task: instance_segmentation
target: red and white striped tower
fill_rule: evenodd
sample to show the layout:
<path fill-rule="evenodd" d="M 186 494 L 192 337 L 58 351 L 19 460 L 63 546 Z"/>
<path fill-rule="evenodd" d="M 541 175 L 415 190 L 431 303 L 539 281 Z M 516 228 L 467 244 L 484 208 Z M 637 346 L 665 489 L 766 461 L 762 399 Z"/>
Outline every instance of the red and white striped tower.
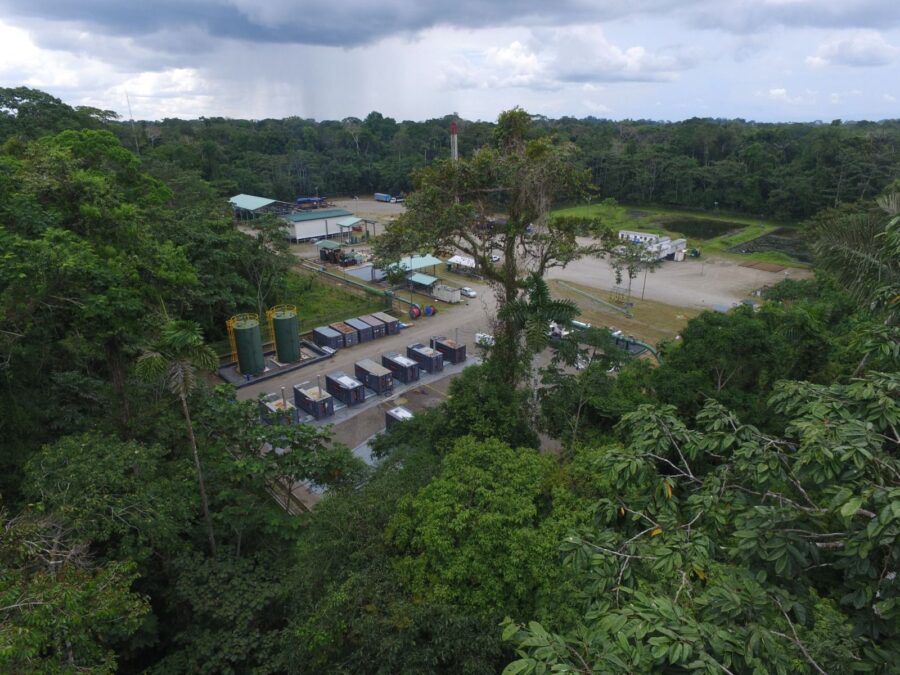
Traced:
<path fill-rule="evenodd" d="M 458 128 L 457 124 L 454 120 L 450 125 L 451 151 L 451 157 L 453 161 L 458 160 Z"/>

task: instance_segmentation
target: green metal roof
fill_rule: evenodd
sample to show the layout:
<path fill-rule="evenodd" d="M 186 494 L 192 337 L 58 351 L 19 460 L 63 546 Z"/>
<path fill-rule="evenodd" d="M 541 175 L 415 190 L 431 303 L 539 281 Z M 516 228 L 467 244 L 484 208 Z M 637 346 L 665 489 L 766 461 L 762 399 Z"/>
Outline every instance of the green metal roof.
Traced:
<path fill-rule="evenodd" d="M 239 194 L 229 199 L 230 202 L 234 207 L 246 210 L 253 211 L 275 203 L 276 200 L 251 195 Z"/>
<path fill-rule="evenodd" d="M 341 244 L 332 240 L 327 239 L 317 242 L 316 245 L 317 247 L 325 249 L 336 249 L 341 248 Z"/>
<path fill-rule="evenodd" d="M 343 218 L 336 223 L 340 227 L 351 227 L 362 221 L 362 219 L 354 216 L 352 217 Z"/>
<path fill-rule="evenodd" d="M 307 211 L 291 213 L 285 217 L 292 222 L 299 222 L 331 218 L 343 218 L 347 216 L 352 216 L 352 213 L 345 209 L 319 209 Z"/>
<path fill-rule="evenodd" d="M 413 273 L 407 278 L 414 283 L 426 286 L 430 286 L 438 282 L 437 278 L 432 276 L 420 273 Z"/>
<path fill-rule="evenodd" d="M 395 264 L 405 271 L 415 271 L 423 268 L 432 267 L 439 264 L 442 264 L 443 261 L 431 255 L 427 255 L 423 256 L 409 256 L 402 259 Z"/>

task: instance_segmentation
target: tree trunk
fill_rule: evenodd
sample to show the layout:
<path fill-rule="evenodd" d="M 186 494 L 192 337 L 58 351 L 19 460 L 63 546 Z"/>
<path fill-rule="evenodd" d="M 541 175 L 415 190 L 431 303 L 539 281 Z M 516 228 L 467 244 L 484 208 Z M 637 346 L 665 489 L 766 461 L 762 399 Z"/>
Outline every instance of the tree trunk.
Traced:
<path fill-rule="evenodd" d="M 127 437 L 131 438 L 130 428 L 131 416 L 129 402 L 126 387 L 126 376 L 125 367 L 120 350 L 115 345 L 107 343 L 106 348 L 107 361 L 109 365 L 111 382 L 117 397 L 121 403 L 120 420 L 121 429 Z"/>
<path fill-rule="evenodd" d="M 209 543 L 212 556 L 215 557 L 216 553 L 216 546 L 213 529 L 208 507 L 208 503 L 202 469 L 192 423 L 187 402 L 186 396 L 182 395 L 181 397 L 182 408 L 186 423 L 189 438 L 191 445 L 200 492 L 203 514 L 206 525 Z"/>

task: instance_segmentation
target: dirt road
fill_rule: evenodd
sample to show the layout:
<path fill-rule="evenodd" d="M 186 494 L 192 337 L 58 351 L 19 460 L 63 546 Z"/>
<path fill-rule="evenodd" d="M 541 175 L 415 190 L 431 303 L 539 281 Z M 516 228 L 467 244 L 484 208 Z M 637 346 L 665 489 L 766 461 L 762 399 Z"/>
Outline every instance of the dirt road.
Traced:
<path fill-rule="evenodd" d="M 722 258 L 687 259 L 682 262 L 664 261 L 660 267 L 647 275 L 645 298 L 678 307 L 708 309 L 717 304 L 730 306 L 748 297 L 752 291 L 766 285 L 774 285 L 786 278 L 802 279 L 811 277 L 811 273 L 807 270 L 789 269 L 776 273 L 743 267 L 732 261 Z M 592 258 L 584 258 L 569 264 L 565 269 L 554 268 L 547 274 L 548 278 L 576 282 L 608 292 L 615 284 L 615 275 L 609 261 Z M 632 295 L 640 299 L 643 281 L 643 274 L 632 281 Z M 626 278 L 622 286 L 628 286 Z"/>

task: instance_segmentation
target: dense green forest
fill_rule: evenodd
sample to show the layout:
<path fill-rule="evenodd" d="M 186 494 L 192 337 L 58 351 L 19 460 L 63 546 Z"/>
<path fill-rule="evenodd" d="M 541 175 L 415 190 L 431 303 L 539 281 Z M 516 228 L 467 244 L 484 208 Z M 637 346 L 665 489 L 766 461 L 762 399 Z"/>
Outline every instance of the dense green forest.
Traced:
<path fill-rule="evenodd" d="M 534 119 L 531 134 L 574 144 L 578 150 L 572 162 L 589 171 L 598 196 L 630 204 L 655 204 L 692 209 L 718 209 L 793 221 L 808 218 L 820 210 L 876 197 L 900 173 L 900 122 L 769 123 L 697 118 L 675 123 L 644 120 L 620 121 L 592 118 Z M 399 194 L 412 189 L 411 172 L 449 155 L 449 125 L 458 121 L 460 155 L 469 156 L 491 139 L 494 123 L 460 120 L 454 115 L 422 122 L 400 121 L 372 112 L 363 120 L 319 121 L 295 118 L 252 121 L 217 118 L 124 122 L 109 112 L 84 108 L 74 111 L 53 106 L 42 93 L 20 88 L 0 97 L 0 109 L 21 110 L 14 128 L 8 120 L 0 122 L 0 139 L 13 133 L 32 138 L 61 124 L 89 124 L 110 129 L 124 145 L 140 154 L 147 169 L 159 176 L 177 170 L 190 172 L 206 180 L 220 197 L 242 192 L 291 201 L 302 195 L 334 196 L 380 192 Z"/>
<path fill-rule="evenodd" d="M 695 121 L 675 125 L 537 119 L 512 110 L 494 124 L 463 124 L 463 162 L 425 164 L 445 153 L 445 122 L 396 124 L 379 116 L 341 122 L 200 120 L 124 125 L 103 111 L 70 107 L 39 91 L 0 89 L 0 671 L 13 673 L 136 672 L 167 673 L 802 673 L 895 672 L 900 655 L 900 327 L 900 210 L 895 123 L 818 126 Z M 290 198 L 297 193 L 412 189 L 408 214 L 379 245 L 385 253 L 463 235 L 490 184 L 511 185 L 502 266 L 495 282 L 505 293 L 497 346 L 452 382 L 448 400 L 375 440 L 378 468 L 367 467 L 318 427 L 259 425 L 257 407 L 203 377 L 215 360 L 206 344 L 233 311 L 282 299 L 290 268 L 275 236 L 250 237 L 235 231 L 221 195 L 241 191 Z M 536 368 L 533 356 L 547 349 L 546 321 L 577 316 L 576 305 L 551 298 L 542 278 L 516 266 L 516 242 L 543 244 L 548 266 L 602 251 L 579 248 L 584 223 L 553 222 L 549 235 L 529 227 L 544 215 L 546 191 L 588 196 L 597 180 L 601 196 L 686 205 L 812 217 L 805 228 L 815 252 L 815 278 L 773 286 L 761 308 L 701 314 L 672 342 L 660 345 L 660 363 L 625 357 L 602 329 L 560 342 L 548 367 Z M 281 477 L 323 484 L 329 491 L 314 512 L 292 517 L 275 505 L 266 488 Z M 541 435 L 560 441 L 561 452 L 541 452 Z M 651 192 L 638 172 L 659 165 Z M 428 213 L 439 216 L 427 229 L 413 226 Z M 572 162 L 565 177 L 542 170 Z"/>

